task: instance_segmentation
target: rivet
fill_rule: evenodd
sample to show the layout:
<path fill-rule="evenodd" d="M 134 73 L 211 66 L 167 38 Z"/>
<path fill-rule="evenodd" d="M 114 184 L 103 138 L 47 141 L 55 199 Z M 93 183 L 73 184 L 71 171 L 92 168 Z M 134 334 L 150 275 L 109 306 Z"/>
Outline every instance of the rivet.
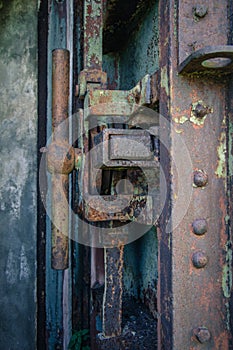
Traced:
<path fill-rule="evenodd" d="M 208 258 L 205 253 L 206 252 L 200 251 L 196 252 L 195 252 L 192 257 L 192 260 L 194 267 L 198 268 L 202 268 L 206 266 L 208 262 Z"/>
<path fill-rule="evenodd" d="M 205 219 L 196 219 L 192 224 L 192 226 L 194 234 L 199 235 L 204 235 L 207 231 L 207 223 Z"/>
<path fill-rule="evenodd" d="M 196 5 L 194 8 L 194 15 L 199 18 L 203 18 L 207 15 L 208 11 L 208 7 L 204 5 Z"/>
<path fill-rule="evenodd" d="M 209 331 L 206 327 L 199 327 L 195 329 L 194 329 L 193 333 L 197 340 L 202 344 L 203 344 L 209 341 L 211 337 L 211 335 Z"/>
<path fill-rule="evenodd" d="M 198 170 L 194 171 L 194 177 L 193 179 L 195 186 L 199 187 L 203 187 L 207 185 L 208 181 L 208 176 L 205 171 L 201 170 Z"/>
<path fill-rule="evenodd" d="M 205 117 L 209 112 L 210 114 L 212 110 L 211 109 L 209 106 L 206 106 L 198 102 L 195 106 L 195 109 L 194 107 L 193 112 L 197 118 L 201 119 Z"/>

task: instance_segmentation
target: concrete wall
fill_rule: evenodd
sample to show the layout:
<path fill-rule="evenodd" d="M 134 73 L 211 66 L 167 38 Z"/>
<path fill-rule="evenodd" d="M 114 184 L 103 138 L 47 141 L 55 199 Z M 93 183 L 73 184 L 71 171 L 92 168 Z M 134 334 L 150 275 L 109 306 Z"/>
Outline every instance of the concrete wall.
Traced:
<path fill-rule="evenodd" d="M 9 0 L 0 2 L 0 126 L 1 133 L 0 142 L 0 157 L 1 161 L 0 182 L 0 233 L 1 237 L 0 252 L 0 279 L 1 283 L 0 294 L 0 350 L 18 349 L 31 350 L 35 348 L 36 328 L 36 222 L 37 210 L 36 206 L 37 142 L 37 0 Z"/>

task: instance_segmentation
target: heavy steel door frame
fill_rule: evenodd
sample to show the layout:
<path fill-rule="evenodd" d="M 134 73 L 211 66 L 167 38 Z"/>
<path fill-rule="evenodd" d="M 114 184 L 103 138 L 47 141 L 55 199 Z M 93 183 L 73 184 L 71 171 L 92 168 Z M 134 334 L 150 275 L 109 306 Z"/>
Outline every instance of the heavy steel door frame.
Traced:
<path fill-rule="evenodd" d="M 161 176 L 166 179 L 160 191 L 166 190 L 167 199 L 159 224 L 159 236 L 158 337 L 158 348 L 166 350 L 197 349 L 232 349 L 231 325 L 232 295 L 232 239 L 231 230 L 232 210 L 232 105 L 232 78 L 230 74 L 232 69 L 232 38 L 231 34 L 233 14 L 231 1 L 213 2 L 206 1 L 196 4 L 186 0 L 168 0 L 159 2 L 160 24 L 160 61 L 158 85 L 152 87 L 158 96 L 161 117 L 160 126 L 161 150 L 160 148 Z M 45 316 L 45 258 L 45 213 L 39 200 L 38 241 L 38 304 L 39 327 L 38 345 L 41 349 L 48 346 L 42 341 L 48 331 Z M 47 98 L 44 86 L 46 80 L 44 72 L 39 79 L 40 104 L 39 111 L 39 147 L 44 146 L 46 134 L 45 121 Z M 63 291 L 57 296 L 58 304 L 64 309 L 69 293 L 64 296 L 68 275 L 60 272 L 50 274 L 46 278 L 57 276 L 57 284 L 63 285 Z M 47 39 L 47 29 L 42 26 L 46 23 L 47 1 L 43 1 L 41 6 L 40 25 L 44 29 L 39 40 Z M 44 56 L 47 52 L 46 42 L 41 46 L 40 65 L 42 73 L 45 63 Z M 63 27 L 69 24 L 65 18 L 66 13 L 58 11 L 59 22 Z M 64 4 L 58 0 L 59 8 L 64 10 Z M 217 64 L 221 64 L 213 69 L 213 64 Z M 61 347 L 63 342 L 58 340 Z M 77 71 L 73 76 L 77 78 Z"/>

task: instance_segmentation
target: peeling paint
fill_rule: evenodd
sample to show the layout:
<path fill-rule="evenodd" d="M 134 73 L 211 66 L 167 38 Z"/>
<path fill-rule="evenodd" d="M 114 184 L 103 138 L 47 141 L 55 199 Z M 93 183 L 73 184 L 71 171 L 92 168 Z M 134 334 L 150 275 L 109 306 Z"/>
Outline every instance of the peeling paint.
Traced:
<path fill-rule="evenodd" d="M 219 145 L 217 149 L 218 159 L 218 163 L 217 168 L 215 172 L 218 178 L 226 178 L 226 136 L 225 132 L 222 132 L 219 139 Z"/>
<path fill-rule="evenodd" d="M 233 174 L 233 125 L 230 121 L 229 126 L 229 141 L 228 139 L 229 145 L 229 160 L 228 164 L 229 168 L 229 175 L 232 176 Z"/>
<path fill-rule="evenodd" d="M 174 121 L 178 124 L 183 124 L 190 119 L 187 118 L 189 117 L 187 117 L 183 115 L 184 116 L 179 116 L 174 118 Z"/>
<path fill-rule="evenodd" d="M 222 278 L 222 287 L 223 293 L 226 298 L 230 298 L 231 294 L 232 286 L 232 261 L 233 255 L 231 247 L 232 246 L 232 242 L 230 241 L 229 240 L 225 246 L 226 254 L 226 262 L 224 266 L 223 265 Z"/>
<path fill-rule="evenodd" d="M 231 328 L 231 315 L 230 306 L 228 302 L 226 304 L 225 302 L 226 312 L 226 326 L 227 330 L 229 330 L 230 332 Z"/>
<path fill-rule="evenodd" d="M 167 68 L 165 65 L 162 69 L 161 67 L 161 87 L 165 89 L 167 95 L 169 95 L 169 88 L 168 77 Z"/>

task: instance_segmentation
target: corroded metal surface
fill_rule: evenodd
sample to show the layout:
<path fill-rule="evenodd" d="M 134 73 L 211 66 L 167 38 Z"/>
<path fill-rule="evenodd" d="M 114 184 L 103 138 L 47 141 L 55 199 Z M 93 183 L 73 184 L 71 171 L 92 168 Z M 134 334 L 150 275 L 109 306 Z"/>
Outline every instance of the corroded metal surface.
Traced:
<path fill-rule="evenodd" d="M 69 90 L 69 51 L 64 49 L 55 49 L 52 54 L 52 65 L 53 63 L 52 70 L 53 68 L 52 75 L 52 121 L 53 131 L 62 123 L 63 123 L 63 127 L 64 131 L 63 130 L 62 138 L 66 139 L 68 136 L 68 122 L 66 125 L 64 122 L 68 117 Z M 64 133 L 67 132 L 67 134 Z M 57 136 L 60 137 L 60 135 Z"/>
<path fill-rule="evenodd" d="M 103 335 L 106 337 L 111 337 L 120 335 L 121 331 L 122 309 L 122 294 L 123 290 L 122 281 L 123 257 L 124 246 L 123 246 L 107 249 L 109 248 L 105 249 L 105 291 L 104 296 L 103 319 Z"/>
<path fill-rule="evenodd" d="M 50 159 L 49 164 L 52 171 L 52 238 L 52 267 L 55 269 L 64 269 L 68 268 L 68 234 L 69 227 L 68 223 L 69 211 L 68 206 L 69 184 L 67 169 L 68 170 L 74 165 L 74 153 L 70 154 L 70 149 L 65 147 L 65 153 L 64 150 L 64 142 L 66 146 L 68 142 L 68 123 L 64 123 L 68 116 L 69 90 L 69 54 L 68 50 L 61 49 L 53 50 L 53 63 L 52 86 L 53 90 L 52 99 L 52 114 L 53 138 L 54 144 L 50 146 L 58 156 L 58 160 L 61 159 L 58 166 L 56 162 L 52 164 L 52 159 Z M 68 161 L 68 169 L 67 168 L 67 161 L 65 166 L 64 164 L 65 159 Z M 72 164 L 69 164 L 70 158 Z"/>
<path fill-rule="evenodd" d="M 227 1 L 223 1 L 215 7 L 214 2 L 208 2 L 208 13 L 202 18 L 194 18 L 192 1 L 179 0 L 179 7 L 175 1 L 160 2 L 161 29 L 160 34 L 161 49 L 160 64 L 160 113 L 171 122 L 170 129 L 166 127 L 166 122 L 162 121 L 160 133 L 167 142 L 170 158 L 162 146 L 160 155 L 161 165 L 166 175 L 166 182 L 169 197 L 162 216 L 160 225 L 159 278 L 159 349 L 230 349 L 229 315 L 229 298 L 231 291 L 231 282 L 229 276 L 229 259 L 231 240 L 228 229 L 227 174 L 227 123 L 225 118 L 227 78 L 188 76 L 182 77 L 177 74 L 177 61 L 183 61 L 192 51 L 207 46 L 210 41 L 215 45 L 227 44 Z M 193 117 L 193 105 L 197 106 L 201 100 L 212 109 L 204 118 Z M 177 134 L 190 155 L 192 167 L 187 167 L 186 162 L 182 160 L 182 151 L 176 141 Z M 180 205 L 179 197 L 187 205 L 184 211 Z M 181 213 L 181 219 L 177 223 L 177 218 Z M 185 195 L 193 188 L 190 196 Z M 170 219 L 170 226 L 166 225 Z"/>
<path fill-rule="evenodd" d="M 93 69 L 89 68 L 91 69 L 85 69 L 79 73 L 79 80 L 78 91 L 76 91 L 76 94 L 81 97 L 79 98 L 84 98 L 85 95 L 87 90 L 87 84 L 94 83 L 96 84 L 96 89 L 99 85 L 100 88 L 104 88 L 106 87 L 107 79 L 107 74 L 101 70 L 99 69 Z"/>
<path fill-rule="evenodd" d="M 233 71 L 233 47 L 229 45 L 223 46 L 208 46 L 202 49 L 195 51 L 180 64 L 178 69 L 180 73 L 191 74 L 211 74 L 216 76 L 220 76 L 226 74 L 231 74 Z"/>
<path fill-rule="evenodd" d="M 152 135 L 147 130 L 121 129 L 106 128 L 95 136 L 95 141 L 96 145 L 99 145 L 91 155 L 92 161 L 94 167 L 123 168 L 141 167 L 142 169 L 147 168 L 153 168 L 159 172 L 159 164 L 158 159 L 155 153 Z M 158 136 L 158 135 L 153 135 L 153 137 Z"/>
<path fill-rule="evenodd" d="M 84 1 L 84 46 L 83 50 L 84 58 L 84 68 L 89 68 L 101 70 L 102 64 L 102 38 L 103 16 L 103 1 L 95 0 L 89 1 Z"/>
<path fill-rule="evenodd" d="M 153 210 L 153 204 L 152 197 L 148 196 L 123 195 L 119 195 L 115 196 L 114 195 L 110 196 L 90 196 L 89 199 L 85 203 L 85 218 L 92 222 L 110 221 L 112 220 L 116 221 L 125 222 L 132 220 L 139 223 L 143 224 L 152 225 L 154 221 Z"/>
<path fill-rule="evenodd" d="M 55 269 L 66 269 L 68 266 L 68 217 L 68 201 L 67 203 L 68 195 L 68 188 L 69 184 L 68 179 L 68 175 L 58 174 L 52 174 L 52 201 L 53 203 L 52 212 L 52 267 Z"/>
<path fill-rule="evenodd" d="M 152 101 L 155 102 L 157 101 L 157 88 L 156 84 L 152 90 L 151 81 L 156 82 L 156 74 L 151 77 L 147 74 L 135 87 L 129 90 L 104 90 L 99 88 L 97 89 L 90 86 L 84 102 L 85 112 L 85 118 L 96 116 L 102 116 L 103 120 L 105 116 L 114 116 L 113 122 L 121 123 L 128 119 L 123 119 L 123 116 L 128 116 L 137 111 L 141 106 L 146 105 L 150 105 Z M 150 124 L 153 124 L 153 119 L 150 119 Z M 156 120 L 154 123 L 155 125 L 157 121 Z M 120 118 L 116 117 L 120 116 Z"/>
<path fill-rule="evenodd" d="M 49 172 L 51 173 L 55 173 L 65 174 L 67 175 L 73 170 L 75 162 L 75 152 L 74 148 L 69 145 L 68 142 L 62 141 L 57 140 L 57 141 L 50 144 L 48 148 L 47 155 L 47 167 Z"/>
<path fill-rule="evenodd" d="M 108 124 L 115 123 L 120 123 L 122 128 L 124 123 L 128 121 L 130 115 L 139 109 L 139 106 L 158 102 L 158 94 L 157 85 L 152 85 L 152 81 L 157 82 L 157 74 L 151 78 L 148 74 L 130 91 L 106 90 L 105 81 L 106 77 L 102 71 L 102 44 L 103 8 L 106 4 L 105 1 L 84 1 L 84 69 L 79 76 L 79 97 L 84 97 L 84 115 L 83 128 L 85 155 L 82 167 L 82 191 L 85 195 L 80 201 L 79 207 L 81 214 L 87 220 L 95 222 L 109 228 L 115 225 L 117 220 L 121 224 L 130 220 L 153 224 L 153 199 L 147 192 L 147 184 L 142 188 L 143 177 L 138 181 L 139 175 L 135 169 L 137 167 L 154 167 L 158 170 L 158 159 L 154 152 L 155 144 L 149 132 L 130 130 L 124 132 L 117 130 L 108 135 L 112 142 L 102 149 L 100 160 L 96 162 L 96 147 L 98 143 L 97 138 L 102 131 L 101 127 L 90 127 L 98 121 Z M 123 257 L 123 246 L 116 248 L 105 248 L 105 296 L 103 306 L 103 332 L 105 337 L 118 336 L 121 332 L 122 275 Z M 117 194 L 115 187 L 124 174 L 127 168 L 131 168 L 129 173 L 134 184 L 137 195 L 127 196 Z M 113 246 L 122 239 L 122 245 L 128 234 L 128 229 L 122 226 L 122 233 L 114 235 L 114 229 L 109 236 L 109 241 L 101 241 L 106 247 Z M 102 265 L 96 260 L 95 251 L 92 250 L 92 266 L 93 286 L 97 281 L 97 265 Z M 140 121 L 133 120 L 131 126 L 143 127 L 139 114 L 135 119 Z M 149 128 L 158 124 L 158 118 L 149 122 L 143 120 Z M 141 148 L 134 146 L 124 148 L 128 142 L 140 143 Z M 158 192 L 158 175 L 151 186 Z M 107 154 L 112 165 L 107 161 L 103 168 L 103 158 Z M 140 2 L 140 7 L 145 6 L 145 2 Z M 89 157 L 88 152 L 94 155 Z M 148 174 L 151 180 L 153 175 Z M 96 190 L 100 194 L 96 196 Z M 100 142 L 104 143 L 103 137 Z M 104 131 L 102 135 L 108 133 Z M 98 169 L 94 169 L 95 164 Z M 141 181 L 141 186 L 137 183 Z M 95 231 L 92 227 L 90 231 Z M 115 171 L 114 167 L 119 168 Z"/>

